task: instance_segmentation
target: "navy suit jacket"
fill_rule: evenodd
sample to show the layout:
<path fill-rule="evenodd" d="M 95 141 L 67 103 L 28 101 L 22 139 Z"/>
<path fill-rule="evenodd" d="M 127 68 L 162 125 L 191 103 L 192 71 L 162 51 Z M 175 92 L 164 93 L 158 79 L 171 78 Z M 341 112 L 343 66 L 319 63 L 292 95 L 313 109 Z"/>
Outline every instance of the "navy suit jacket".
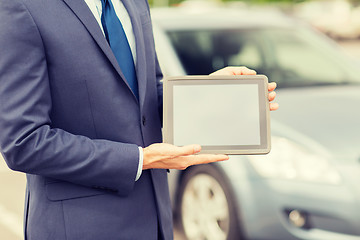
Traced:
<path fill-rule="evenodd" d="M 87 240 L 158 239 L 158 235 L 166 239 L 172 239 L 172 221 L 166 170 L 144 170 L 141 178 L 135 182 L 139 158 L 138 146 L 147 146 L 155 142 L 161 142 L 162 86 L 160 82 L 161 74 L 156 56 L 148 4 L 146 0 L 122 0 L 131 18 L 136 43 L 137 55 L 136 67 L 139 89 L 139 102 L 127 84 L 112 52 L 96 20 L 84 0 L 0 0 L 0 149 L 10 169 L 27 173 L 27 199 L 25 213 L 25 229 L 28 240 Z"/>

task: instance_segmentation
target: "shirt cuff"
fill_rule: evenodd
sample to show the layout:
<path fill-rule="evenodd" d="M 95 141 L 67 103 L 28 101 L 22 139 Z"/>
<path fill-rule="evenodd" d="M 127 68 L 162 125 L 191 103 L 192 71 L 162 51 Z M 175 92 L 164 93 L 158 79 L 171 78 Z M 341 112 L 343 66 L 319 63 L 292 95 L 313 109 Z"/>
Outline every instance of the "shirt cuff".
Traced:
<path fill-rule="evenodd" d="M 137 174 L 135 180 L 136 182 L 139 179 L 142 173 L 143 161 L 143 151 L 142 147 L 138 147 L 139 149 L 139 162 Z"/>

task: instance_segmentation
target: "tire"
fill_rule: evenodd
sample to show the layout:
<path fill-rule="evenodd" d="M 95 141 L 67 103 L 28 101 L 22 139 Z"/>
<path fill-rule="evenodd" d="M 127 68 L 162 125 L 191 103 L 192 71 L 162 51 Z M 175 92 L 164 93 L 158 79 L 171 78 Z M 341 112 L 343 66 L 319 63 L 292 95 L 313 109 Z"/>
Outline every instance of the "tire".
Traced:
<path fill-rule="evenodd" d="M 177 203 L 176 220 L 182 235 L 189 240 L 243 240 L 240 228 L 239 221 L 237 214 L 237 207 L 233 193 L 227 180 L 219 169 L 213 164 L 194 166 L 187 169 L 182 177 L 177 198 Z"/>

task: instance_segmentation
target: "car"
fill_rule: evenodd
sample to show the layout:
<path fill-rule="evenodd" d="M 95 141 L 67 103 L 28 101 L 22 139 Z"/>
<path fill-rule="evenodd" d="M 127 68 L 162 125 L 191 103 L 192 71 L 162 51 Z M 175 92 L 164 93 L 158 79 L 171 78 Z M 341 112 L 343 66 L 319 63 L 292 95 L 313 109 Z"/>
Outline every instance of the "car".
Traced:
<path fill-rule="evenodd" d="M 173 205 L 175 225 L 186 239 L 227 240 L 299 240 L 355 240 L 360 238 L 360 69 L 328 38 L 310 27 L 275 10 L 265 10 L 249 8 L 227 7 L 181 7 L 152 9 L 153 28 L 158 58 L 165 76 L 204 75 L 229 65 L 246 66 L 268 76 L 269 80 L 278 82 L 277 99 L 281 109 L 271 114 L 272 151 L 267 155 L 233 155 L 228 161 L 190 167 L 183 171 L 171 170 L 169 176 L 170 194 Z"/>

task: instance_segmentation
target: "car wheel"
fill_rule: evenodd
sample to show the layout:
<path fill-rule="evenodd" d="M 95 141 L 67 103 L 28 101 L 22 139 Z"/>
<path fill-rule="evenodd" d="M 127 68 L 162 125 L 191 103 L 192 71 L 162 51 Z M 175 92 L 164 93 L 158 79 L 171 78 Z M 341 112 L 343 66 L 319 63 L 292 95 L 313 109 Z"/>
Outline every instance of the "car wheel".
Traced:
<path fill-rule="evenodd" d="M 180 229 L 185 237 L 189 240 L 238 240 L 242 239 L 240 230 L 235 201 L 229 184 L 226 179 L 219 170 L 212 164 L 194 166 L 186 170 L 181 181 L 178 197 L 177 218 Z"/>

